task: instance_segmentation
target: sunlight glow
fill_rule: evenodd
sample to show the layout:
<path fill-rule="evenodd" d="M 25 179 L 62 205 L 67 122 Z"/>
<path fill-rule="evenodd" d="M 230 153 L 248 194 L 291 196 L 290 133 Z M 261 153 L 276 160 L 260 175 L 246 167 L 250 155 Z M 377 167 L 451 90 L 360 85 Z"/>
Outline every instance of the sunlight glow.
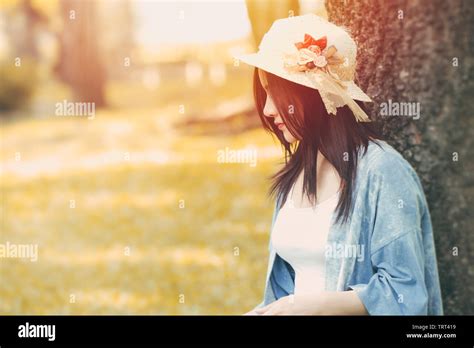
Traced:
<path fill-rule="evenodd" d="M 133 3 L 138 26 L 137 39 L 141 44 L 158 48 L 164 44 L 200 44 L 221 42 L 240 39 L 250 35 L 250 23 L 247 15 L 245 1 L 205 1 L 154 2 L 138 1 Z"/>

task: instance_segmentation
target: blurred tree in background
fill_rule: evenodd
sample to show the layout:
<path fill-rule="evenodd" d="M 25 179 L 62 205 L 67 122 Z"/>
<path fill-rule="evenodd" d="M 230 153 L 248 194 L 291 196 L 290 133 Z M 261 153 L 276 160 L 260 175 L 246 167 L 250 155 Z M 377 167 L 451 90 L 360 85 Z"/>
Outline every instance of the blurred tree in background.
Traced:
<path fill-rule="evenodd" d="M 287 17 L 291 15 L 295 16 L 299 15 L 299 0 L 282 0 L 274 2 L 257 0 L 246 0 L 247 9 L 250 22 L 251 22 L 252 32 L 255 44 L 257 47 L 263 36 L 269 29 L 273 22 L 277 19 Z"/>
<path fill-rule="evenodd" d="M 37 5 L 30 0 L 17 0 L 12 3 L 1 3 L 0 9 L 7 9 L 9 12 L 7 16 L 3 17 L 5 22 L 4 29 L 6 39 L 10 47 L 13 61 L 7 61 L 3 58 L 0 62 L 0 105 L 0 111 L 8 111 L 17 109 L 28 104 L 37 86 L 37 79 L 38 71 L 37 61 L 39 57 L 37 34 L 37 28 L 46 26 L 48 22 L 47 16 L 41 11 Z M 2 112 L 0 116 L 6 116 Z"/>
<path fill-rule="evenodd" d="M 100 44 L 99 46 L 101 57 L 103 58 L 108 80 L 117 79 L 125 79 L 129 77 L 130 71 L 129 67 L 138 64 L 136 57 L 132 56 L 136 47 L 135 38 L 136 23 L 134 20 L 132 4 L 129 0 L 112 1 L 101 2 L 99 7 L 98 34 L 97 40 Z"/>
<path fill-rule="evenodd" d="M 33 61 L 23 59 L 21 70 L 10 63 L 0 63 L 0 117 L 7 115 L 6 113 L 1 113 L 1 111 L 8 111 L 20 108 L 31 98 L 37 85 L 37 77 L 36 66 Z"/>
<path fill-rule="evenodd" d="M 104 89 L 106 81 L 106 77 L 104 65 L 100 58 L 99 45 L 97 38 L 100 34 L 98 29 L 97 2 L 93 1 L 69 0 L 60 0 L 60 7 L 61 17 L 64 22 L 64 26 L 62 31 L 58 33 L 58 37 L 60 44 L 60 48 L 58 63 L 55 70 L 63 81 L 72 87 L 75 98 L 80 101 L 89 102 L 95 102 L 96 107 L 104 106 L 106 102 Z"/>
<path fill-rule="evenodd" d="M 8 18 L 8 24 L 6 28 L 10 35 L 9 43 L 13 46 L 17 55 L 21 57 L 28 57 L 34 59 L 39 59 L 38 47 L 38 43 L 36 35 L 36 31 L 38 27 L 47 23 L 47 18 L 44 13 L 29 0 L 21 0 L 18 4 L 18 11 L 21 15 L 22 20 L 20 22 L 21 30 L 13 30 L 17 28 L 12 21 L 19 19 L 12 17 Z"/>
<path fill-rule="evenodd" d="M 378 115 L 379 104 L 390 100 L 398 102 L 420 102 L 422 115 L 417 120 L 406 117 L 377 117 L 383 124 L 383 131 L 390 141 L 416 169 L 422 181 L 430 208 L 437 248 L 437 253 L 444 305 L 446 314 L 474 314 L 474 268 L 469 258 L 474 254 L 474 239 L 469 209 L 472 205 L 473 137 L 468 132 L 473 126 L 473 85 L 474 81 L 473 40 L 474 7 L 470 1 L 415 0 L 375 1 L 325 0 L 330 21 L 349 28 L 358 45 L 358 76 L 361 86 L 376 102 L 370 106 L 373 115 Z"/>

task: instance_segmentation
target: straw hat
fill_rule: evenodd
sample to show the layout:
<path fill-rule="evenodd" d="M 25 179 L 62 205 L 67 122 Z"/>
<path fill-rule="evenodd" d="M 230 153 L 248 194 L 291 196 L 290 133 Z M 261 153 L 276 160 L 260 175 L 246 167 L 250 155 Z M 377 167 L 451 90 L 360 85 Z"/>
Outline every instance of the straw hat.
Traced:
<path fill-rule="evenodd" d="M 329 114 L 335 115 L 338 107 L 348 105 L 353 112 L 357 121 L 364 122 L 371 121 L 367 115 L 354 100 L 369 102 L 373 101 L 354 82 L 356 63 L 357 45 L 345 28 L 337 26 L 314 14 L 290 17 L 276 20 L 262 39 L 257 53 L 239 55 L 233 56 L 238 60 L 276 75 L 287 80 L 318 90 Z"/>

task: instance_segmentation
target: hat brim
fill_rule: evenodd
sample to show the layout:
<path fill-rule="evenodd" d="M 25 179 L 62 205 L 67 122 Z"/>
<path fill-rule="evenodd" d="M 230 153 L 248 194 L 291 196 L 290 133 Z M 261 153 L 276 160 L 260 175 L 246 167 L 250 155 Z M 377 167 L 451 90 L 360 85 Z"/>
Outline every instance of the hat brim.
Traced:
<path fill-rule="evenodd" d="M 251 66 L 253 66 L 276 75 L 287 80 L 315 89 L 318 89 L 306 75 L 300 72 L 292 72 L 287 70 L 283 65 L 283 61 L 281 56 L 277 54 L 273 55 L 258 53 L 247 54 L 235 55 L 234 58 Z M 347 88 L 347 92 L 352 99 L 367 102 L 372 102 L 371 98 L 365 93 L 352 81 L 345 81 Z"/>

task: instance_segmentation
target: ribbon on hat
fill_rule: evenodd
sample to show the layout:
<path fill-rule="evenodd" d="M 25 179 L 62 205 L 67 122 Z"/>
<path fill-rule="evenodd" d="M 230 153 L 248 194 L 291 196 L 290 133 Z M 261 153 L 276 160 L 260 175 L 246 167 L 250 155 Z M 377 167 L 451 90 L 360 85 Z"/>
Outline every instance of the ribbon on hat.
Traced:
<path fill-rule="evenodd" d="M 295 47 L 299 50 L 293 54 L 286 54 L 284 58 L 284 66 L 288 71 L 304 73 L 313 83 L 314 87 L 318 89 L 328 114 L 336 115 L 337 107 L 348 105 L 358 122 L 370 122 L 371 120 L 364 111 L 347 92 L 348 87 L 347 82 L 340 79 L 338 75 L 331 70 L 331 67 L 335 67 L 344 63 L 344 58 L 339 54 L 334 46 L 327 47 L 327 37 L 324 36 L 317 40 L 308 34 L 305 34 L 304 41 L 295 43 Z"/>

